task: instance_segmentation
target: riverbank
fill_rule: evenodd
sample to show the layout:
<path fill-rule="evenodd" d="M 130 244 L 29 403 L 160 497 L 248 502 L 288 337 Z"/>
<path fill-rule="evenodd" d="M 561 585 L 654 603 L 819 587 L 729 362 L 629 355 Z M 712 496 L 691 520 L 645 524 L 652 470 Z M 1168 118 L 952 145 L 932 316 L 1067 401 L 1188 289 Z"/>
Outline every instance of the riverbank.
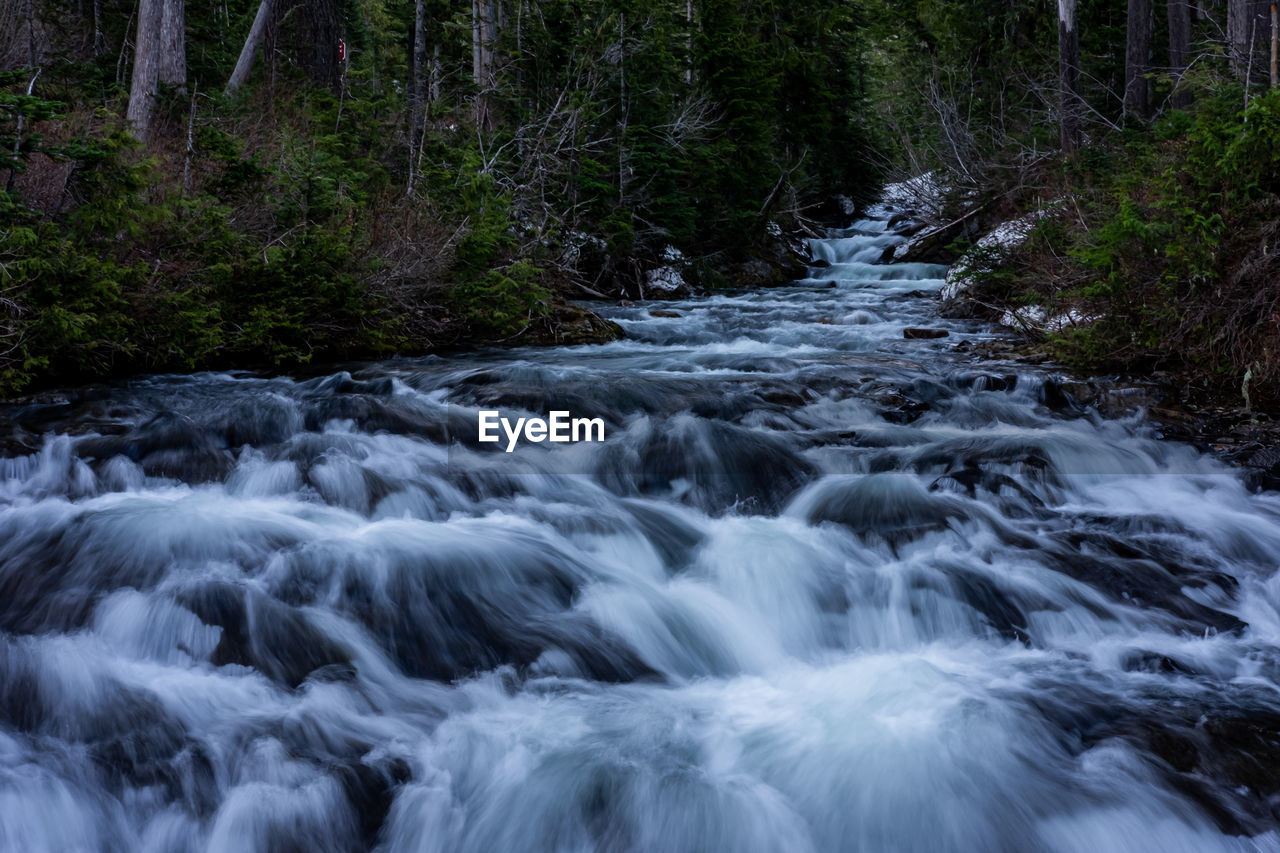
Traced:
<path fill-rule="evenodd" d="M 1047 155 L 1020 167 L 994 171 L 1005 179 L 965 191 L 935 186 L 919 204 L 929 223 L 896 251 L 900 258 L 947 262 L 952 266 L 940 298 L 943 315 L 997 321 L 1018 337 L 1017 358 L 1052 360 L 1082 377 L 1112 377 L 1102 384 L 1134 384 L 1167 435 L 1188 441 L 1246 468 L 1251 482 L 1274 485 L 1278 471 L 1271 448 L 1279 446 L 1280 353 L 1280 242 L 1276 241 L 1277 162 L 1266 141 L 1275 137 L 1280 94 L 1273 92 L 1252 98 L 1242 112 L 1238 90 L 1207 90 L 1187 111 L 1167 114 L 1154 123 L 1107 136 L 1068 157 Z"/>
<path fill-rule="evenodd" d="M 1057 365 L 1071 378 L 1060 386 L 1070 398 L 1069 405 L 1096 409 L 1103 417 L 1124 417 L 1142 413 L 1159 427 L 1158 438 L 1184 443 L 1240 469 L 1247 486 L 1256 489 L 1280 490 L 1280 422 L 1273 413 L 1245 409 L 1231 393 L 1210 394 L 1189 392 L 1185 377 L 1157 373 L 1143 376 L 1117 374 L 1097 376 Z M 1009 338 L 989 342 L 978 348 L 978 354 L 1041 367 L 1056 365 L 1052 355 L 1041 343 L 1027 340 L 1011 328 Z"/>
<path fill-rule="evenodd" d="M 523 265 L 520 282 L 508 279 L 501 268 L 489 271 L 498 283 L 483 287 L 427 279 L 410 288 L 388 282 L 384 274 L 370 274 L 371 247 L 346 260 L 354 267 L 319 285 L 310 274 L 285 263 L 279 273 L 282 304 L 260 314 L 253 301 L 260 298 L 245 281 L 211 290 L 203 286 L 207 271 L 185 271 L 189 279 L 135 292 L 95 293 L 105 301 L 95 306 L 73 299 L 54 305 L 0 299 L 0 337 L 11 345 L 0 353 L 0 400 L 26 398 L 57 389 L 149 374 L 204 371 L 248 371 L 312 374 L 333 363 L 455 353 L 469 349 L 596 344 L 619 339 L 625 331 L 593 309 L 636 300 L 669 301 L 726 288 L 769 288 L 785 286 L 806 274 L 807 241 L 821 226 L 806 219 L 797 231 L 774 227 L 729 257 L 687 258 L 671 247 L 652 257 L 636 253 L 625 259 L 585 258 L 577 248 L 568 255 L 579 267 L 552 264 L 549 271 Z M 62 300 L 63 289 L 52 286 L 60 268 L 36 266 L 25 297 L 37 291 Z M 181 257 L 155 260 L 155 268 L 187 269 Z M 624 277 L 603 268 L 630 265 L 632 272 Z M 22 241 L 21 226 L 5 238 Z M 437 267 L 432 275 L 445 278 L 448 272 Z M 287 289 L 304 295 L 282 296 Z"/>

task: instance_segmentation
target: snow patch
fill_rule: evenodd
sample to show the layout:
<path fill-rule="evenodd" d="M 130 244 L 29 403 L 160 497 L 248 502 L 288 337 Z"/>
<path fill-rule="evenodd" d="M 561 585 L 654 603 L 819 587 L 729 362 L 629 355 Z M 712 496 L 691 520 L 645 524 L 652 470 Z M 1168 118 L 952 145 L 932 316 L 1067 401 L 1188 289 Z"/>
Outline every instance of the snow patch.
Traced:
<path fill-rule="evenodd" d="M 1056 202 L 1031 212 L 1021 217 L 1000 224 L 978 240 L 975 246 L 958 259 L 947 272 L 946 282 L 940 292 L 941 299 L 952 300 L 971 289 L 979 275 L 993 271 L 991 265 L 984 261 L 984 255 L 993 250 L 1008 250 L 1024 243 L 1035 226 L 1061 204 Z"/>
<path fill-rule="evenodd" d="M 607 243 L 602 239 L 577 230 L 568 234 L 564 244 L 563 259 L 570 264 L 575 264 L 579 261 L 583 249 L 589 246 L 600 252 L 607 248 Z"/>
<path fill-rule="evenodd" d="M 681 272 L 673 266 L 663 266 L 646 272 L 646 286 L 652 289 L 667 292 L 673 292 L 686 287 L 686 283 Z"/>
<path fill-rule="evenodd" d="M 929 215 L 940 215 L 941 200 L 946 191 L 938 172 L 932 171 L 905 180 L 887 185 L 883 190 L 879 201 L 867 210 L 868 217 L 890 219 L 896 214 L 907 212 L 917 212 Z"/>
<path fill-rule="evenodd" d="M 663 292 L 675 292 L 688 286 L 678 265 L 684 261 L 684 257 L 681 251 L 672 246 L 667 246 L 662 253 L 662 259 L 668 263 L 647 272 L 645 276 L 646 287 Z"/>

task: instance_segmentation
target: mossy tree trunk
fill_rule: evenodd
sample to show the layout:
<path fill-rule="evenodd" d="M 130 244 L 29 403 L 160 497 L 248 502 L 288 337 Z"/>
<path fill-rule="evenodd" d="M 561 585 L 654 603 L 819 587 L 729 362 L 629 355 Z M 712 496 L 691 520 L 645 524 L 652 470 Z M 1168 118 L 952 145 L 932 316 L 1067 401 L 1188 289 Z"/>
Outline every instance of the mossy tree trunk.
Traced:
<path fill-rule="evenodd" d="M 1189 66 L 1191 55 L 1191 8 L 1188 0 L 1167 0 L 1167 12 L 1169 47 L 1169 63 L 1174 85 L 1172 102 L 1175 107 L 1184 107 L 1189 105 L 1191 101 L 1190 94 L 1182 84 L 1182 78 Z"/>
<path fill-rule="evenodd" d="M 1146 119 L 1151 116 L 1149 69 L 1149 60 L 1152 29 L 1152 15 L 1151 0 L 1129 0 L 1128 7 L 1126 49 L 1124 107 L 1126 115 Z"/>
<path fill-rule="evenodd" d="M 1062 150 L 1069 154 L 1078 149 L 1082 141 L 1081 126 L 1084 103 L 1080 95 L 1079 36 L 1077 25 L 1077 0 L 1058 0 L 1058 15 L 1060 140 Z"/>
<path fill-rule="evenodd" d="M 127 122 L 139 139 L 146 141 L 149 137 L 157 85 L 159 78 L 161 32 L 165 0 L 140 0 L 135 35 L 134 59 L 131 80 L 130 95 L 126 115 Z"/>
<path fill-rule="evenodd" d="M 157 69 L 159 83 L 172 86 L 185 93 L 187 79 L 187 67 L 185 41 L 185 0 L 163 0 L 163 7 L 159 32 L 159 55 Z"/>
<path fill-rule="evenodd" d="M 495 120 L 493 113 L 492 94 L 496 85 L 497 55 L 497 45 L 501 24 L 501 6 L 499 0 L 472 0 L 473 77 L 477 92 L 475 106 L 475 119 L 477 126 L 487 130 L 493 128 Z"/>
<path fill-rule="evenodd" d="M 1227 31 L 1229 64 L 1233 74 L 1242 80 L 1246 77 L 1250 60 L 1250 48 L 1252 23 L 1251 14 L 1253 3 L 1249 0 L 1227 0 Z"/>

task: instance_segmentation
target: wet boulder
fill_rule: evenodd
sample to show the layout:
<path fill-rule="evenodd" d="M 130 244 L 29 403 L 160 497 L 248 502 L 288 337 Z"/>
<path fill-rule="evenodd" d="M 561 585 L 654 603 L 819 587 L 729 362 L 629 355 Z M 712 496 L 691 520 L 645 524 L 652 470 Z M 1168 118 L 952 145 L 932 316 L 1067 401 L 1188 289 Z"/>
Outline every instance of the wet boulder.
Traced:
<path fill-rule="evenodd" d="M 359 823 L 359 831 L 362 841 L 370 850 L 376 845 L 379 831 L 386 819 L 399 787 L 411 778 L 410 767 L 402 760 L 381 761 L 375 765 L 356 760 L 350 760 L 334 768 L 333 772 Z"/>
<path fill-rule="evenodd" d="M 186 482 L 205 482 L 223 479 L 235 463 L 224 438 L 216 429 L 199 424 L 190 417 L 172 412 L 161 412 L 142 424 L 132 427 L 122 434 L 93 436 L 78 442 L 77 451 L 82 458 L 105 460 L 119 454 L 138 464 L 147 475 L 180 479 Z"/>
<path fill-rule="evenodd" d="M 894 545 L 909 541 L 929 532 L 947 528 L 952 520 L 967 515 L 960 500 L 950 496 L 931 492 L 914 476 L 895 473 L 881 473 L 851 478 L 828 478 L 799 500 L 798 508 L 810 523 L 832 522 L 844 526 L 862 538 L 879 538 Z"/>
<path fill-rule="evenodd" d="M 1280 447 L 1272 446 L 1263 448 L 1253 453 L 1245 462 L 1245 480 L 1249 487 L 1255 490 L 1264 490 L 1275 491 L 1280 490 Z"/>
<path fill-rule="evenodd" d="M 361 625 L 407 676 L 450 682 L 505 665 L 526 669 L 550 651 L 559 651 L 569 663 L 558 671 L 601 681 L 620 682 L 649 677 L 654 673 L 627 645 L 572 608 L 579 588 L 593 576 L 589 569 L 541 537 L 497 522 L 427 524 L 416 522 L 381 522 L 372 535 L 320 544 L 289 554 L 276 578 L 273 594 L 294 607 L 322 602 Z"/>
<path fill-rule="evenodd" d="M 226 582 L 212 582 L 188 588 L 178 594 L 177 600 L 208 625 L 221 627 L 222 632 L 212 656 L 214 665 L 237 664 L 254 668 L 271 680 L 290 688 L 296 688 L 313 673 L 322 670 L 332 673 L 350 665 L 349 655 L 337 644 L 312 625 L 300 611 L 251 588 Z"/>
<path fill-rule="evenodd" d="M 669 571 L 678 571 L 691 563 L 694 555 L 705 539 L 705 534 L 690 523 L 685 513 L 661 503 L 628 499 L 621 504 L 633 515 L 638 526 L 653 546 Z"/>
<path fill-rule="evenodd" d="M 1107 532 L 1074 530 L 1049 535 L 1036 549 L 1038 558 L 1049 567 L 1095 588 L 1113 600 L 1126 602 L 1138 608 L 1163 610 L 1181 622 L 1184 630 L 1193 635 L 1203 635 L 1206 631 L 1238 632 L 1247 626 L 1238 617 L 1200 602 L 1186 593 L 1190 589 L 1203 589 L 1211 585 L 1227 592 L 1234 591 L 1235 581 L 1227 576 L 1188 564 L 1180 564 L 1156 545 L 1149 546 L 1137 538 L 1122 539 Z"/>
<path fill-rule="evenodd" d="M 683 414 L 660 422 L 647 420 L 633 425 L 629 431 L 606 445 L 597 468 L 597 478 L 611 490 L 626 495 L 669 495 L 714 515 L 732 511 L 747 513 L 772 513 L 782 506 L 788 497 L 817 474 L 817 469 L 778 436 L 719 421 Z"/>
<path fill-rule="evenodd" d="M 260 394 L 247 399 L 236 399 L 221 412 L 220 425 L 222 434 L 227 445 L 233 448 L 247 445 L 259 448 L 283 442 L 302 429 L 302 419 L 296 402 L 277 395 Z"/>
<path fill-rule="evenodd" d="M 1152 757 L 1152 765 L 1167 778 L 1170 784 L 1207 813 L 1222 831 L 1237 835 L 1255 835 L 1274 827 L 1280 816 L 1280 779 L 1274 768 L 1280 765 L 1280 712 L 1268 702 L 1258 707 L 1260 697 L 1235 697 L 1236 688 L 1226 688 L 1226 694 L 1191 703 L 1168 703 L 1161 695 L 1117 709 L 1108 717 L 1081 729 L 1085 746 L 1111 739 L 1122 740 Z"/>
<path fill-rule="evenodd" d="M 87 666 L 72 649 L 0 640 L 0 727 L 36 738 L 47 747 L 58 742 L 75 745 L 92 763 L 101 781 L 111 789 L 154 787 L 162 791 L 166 799 L 184 806 L 193 815 L 208 815 L 214 810 L 218 794 L 212 764 L 203 746 L 190 737 L 183 724 L 149 691 L 121 683 L 97 666 Z"/>

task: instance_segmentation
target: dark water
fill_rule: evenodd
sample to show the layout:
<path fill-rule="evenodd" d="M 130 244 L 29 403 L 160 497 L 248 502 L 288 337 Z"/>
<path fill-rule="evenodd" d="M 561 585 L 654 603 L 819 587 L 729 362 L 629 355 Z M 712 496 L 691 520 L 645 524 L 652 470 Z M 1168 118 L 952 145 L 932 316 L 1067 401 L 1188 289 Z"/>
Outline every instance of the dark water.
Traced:
<path fill-rule="evenodd" d="M 874 219 L 813 247 L 831 266 L 790 288 L 611 310 L 631 338 L 618 344 L 395 362 L 303 382 L 216 374 L 155 378 L 0 415 L 0 668 L 0 850 L 435 851 L 574 850 L 1194 851 L 1280 849 L 1280 497 L 1248 494 L 1235 474 L 1184 446 L 1159 442 L 1144 419 L 1105 420 L 1065 396 L 1051 373 L 973 360 L 964 347 L 992 330 L 933 318 L 941 267 L 871 264 L 897 238 Z M 479 408 L 516 416 L 562 409 L 608 421 L 605 444 L 526 445 L 510 455 L 473 441 Z M 943 340 L 903 340 L 907 326 L 949 329 Z"/>

